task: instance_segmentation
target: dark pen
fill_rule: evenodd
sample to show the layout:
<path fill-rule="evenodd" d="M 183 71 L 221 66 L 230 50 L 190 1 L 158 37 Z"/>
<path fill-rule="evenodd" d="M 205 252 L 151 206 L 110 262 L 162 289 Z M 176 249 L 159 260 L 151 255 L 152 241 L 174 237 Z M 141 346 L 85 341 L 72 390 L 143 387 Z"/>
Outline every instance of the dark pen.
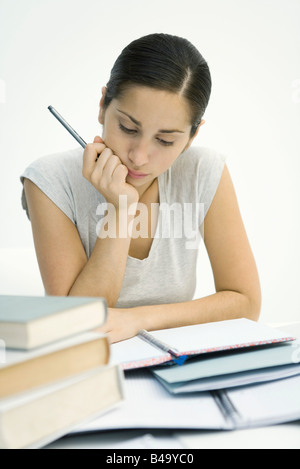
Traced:
<path fill-rule="evenodd" d="M 66 129 L 77 141 L 84 149 L 86 147 L 86 143 L 77 133 L 53 107 L 54 106 L 48 106 L 48 109 L 56 118 Z"/>
<path fill-rule="evenodd" d="M 137 335 L 142 339 L 151 344 L 155 346 L 161 350 L 171 355 L 173 361 L 177 363 L 178 365 L 182 365 L 185 361 L 187 359 L 187 355 L 180 355 L 180 352 L 175 349 L 170 347 L 169 345 L 158 339 L 154 337 L 148 331 L 144 330 L 140 330 Z"/>

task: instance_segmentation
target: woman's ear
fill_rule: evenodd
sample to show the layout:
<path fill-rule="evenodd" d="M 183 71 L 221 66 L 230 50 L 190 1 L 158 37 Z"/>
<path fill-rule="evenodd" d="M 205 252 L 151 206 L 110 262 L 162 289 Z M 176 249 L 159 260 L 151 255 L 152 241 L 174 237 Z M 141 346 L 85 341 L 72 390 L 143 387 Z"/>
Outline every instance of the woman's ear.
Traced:
<path fill-rule="evenodd" d="M 106 93 L 106 87 L 102 87 L 102 94 L 99 105 L 99 112 L 98 119 L 99 123 L 103 125 L 104 123 L 104 110 L 103 106 Z"/>
<path fill-rule="evenodd" d="M 190 147 L 193 141 L 196 137 L 197 136 L 201 126 L 205 124 L 205 120 L 202 119 L 198 126 L 194 135 L 189 140 L 184 150 L 185 151 Z"/>

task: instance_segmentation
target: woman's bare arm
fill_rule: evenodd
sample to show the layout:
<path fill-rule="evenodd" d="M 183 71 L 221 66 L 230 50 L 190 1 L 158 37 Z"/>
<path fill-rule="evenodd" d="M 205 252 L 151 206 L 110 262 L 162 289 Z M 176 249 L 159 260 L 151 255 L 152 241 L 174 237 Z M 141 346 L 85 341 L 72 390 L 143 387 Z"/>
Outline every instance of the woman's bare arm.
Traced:
<path fill-rule="evenodd" d="M 106 298 L 109 306 L 114 306 L 119 296 L 122 285 L 131 237 L 97 239 L 94 249 L 88 260 L 75 225 L 36 185 L 26 178 L 24 185 L 30 216 L 36 253 L 45 290 L 48 295 L 77 296 L 98 296 Z"/>
<path fill-rule="evenodd" d="M 134 201 L 138 202 L 138 194 L 133 187 L 126 183 L 127 170 L 116 155 L 104 145 L 100 137 L 96 137 L 94 144 L 87 145 L 84 153 L 83 164 L 83 176 L 115 207 L 116 225 L 115 237 L 101 237 L 101 232 L 97 239 L 91 255 L 88 260 L 76 227 L 68 217 L 30 180 L 25 179 L 24 186 L 31 222 L 36 252 L 40 270 L 46 293 L 50 295 L 94 296 L 106 298 L 108 306 L 114 306 L 119 296 L 123 281 L 131 238 L 127 228 L 134 217 L 133 213 L 129 214 L 129 208 L 133 206 Z M 119 206 L 119 197 L 120 193 L 127 197 L 128 204 Z M 119 227 L 119 221 L 126 226 Z"/>

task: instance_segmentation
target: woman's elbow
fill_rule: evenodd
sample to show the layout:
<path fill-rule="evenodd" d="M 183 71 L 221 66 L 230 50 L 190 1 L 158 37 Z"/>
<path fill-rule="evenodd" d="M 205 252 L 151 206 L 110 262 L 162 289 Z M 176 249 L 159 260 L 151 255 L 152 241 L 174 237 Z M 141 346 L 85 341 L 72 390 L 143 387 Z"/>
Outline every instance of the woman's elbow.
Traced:
<path fill-rule="evenodd" d="M 261 297 L 261 293 L 260 288 L 257 292 L 250 294 L 246 295 L 247 301 L 247 305 L 246 310 L 247 314 L 243 316 L 247 318 L 254 321 L 258 321 L 260 317 L 261 311 L 261 305 L 262 301 Z"/>

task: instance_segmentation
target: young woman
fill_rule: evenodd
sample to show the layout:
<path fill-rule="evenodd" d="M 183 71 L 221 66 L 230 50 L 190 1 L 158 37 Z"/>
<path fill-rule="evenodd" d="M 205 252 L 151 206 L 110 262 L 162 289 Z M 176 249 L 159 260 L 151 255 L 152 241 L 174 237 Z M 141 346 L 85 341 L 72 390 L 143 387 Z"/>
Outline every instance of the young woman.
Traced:
<path fill-rule="evenodd" d="M 109 81 L 102 91 L 98 120 L 102 126 L 102 136 L 97 136 L 84 150 L 80 149 L 40 158 L 26 169 L 20 178 L 24 184 L 23 205 L 31 221 L 36 252 L 46 294 L 105 297 L 109 307 L 108 320 L 101 330 L 108 334 L 112 343 L 132 337 L 141 329 L 153 330 L 244 317 L 257 320 L 260 312 L 260 288 L 257 270 L 241 217 L 233 185 L 222 155 L 204 147 L 190 147 L 204 121 L 203 116 L 211 93 L 211 78 L 207 63 L 195 47 L 185 39 L 165 34 L 152 34 L 134 41 L 123 50 L 113 67 Z M 195 234 L 198 229 L 202 232 L 213 272 L 216 292 L 207 297 L 194 300 L 198 238 Z"/>

